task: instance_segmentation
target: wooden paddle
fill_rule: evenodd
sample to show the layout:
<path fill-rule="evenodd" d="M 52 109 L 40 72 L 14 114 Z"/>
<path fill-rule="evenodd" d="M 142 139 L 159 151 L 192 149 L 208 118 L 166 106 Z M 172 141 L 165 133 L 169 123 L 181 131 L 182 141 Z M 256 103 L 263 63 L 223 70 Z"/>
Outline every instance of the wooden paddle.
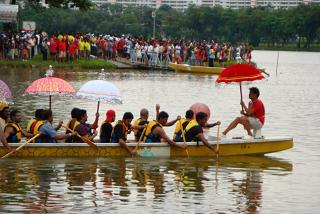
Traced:
<path fill-rule="evenodd" d="M 78 137 L 83 141 L 89 145 L 91 147 L 96 149 L 98 148 L 97 145 L 94 145 L 96 144 L 87 138 L 80 135 L 76 132 L 69 128 L 69 127 L 63 125 L 61 126 L 68 130 L 72 133 L 76 133 L 77 137 Z"/>
<path fill-rule="evenodd" d="M 217 141 L 216 148 L 219 153 L 219 141 L 220 139 L 219 140 L 220 135 L 219 137 L 220 133 L 220 125 L 218 125 L 217 132 Z M 216 155 L 216 157 L 217 159 L 219 154 L 218 152 Z"/>
<path fill-rule="evenodd" d="M 183 141 L 185 145 L 187 145 L 184 132 L 181 120 L 180 118 L 179 123 L 182 134 Z M 187 154 L 187 155 L 189 159 L 189 153 L 187 147 L 185 150 Z"/>
<path fill-rule="evenodd" d="M 143 131 L 139 139 L 139 141 L 138 141 L 136 146 L 135 148 L 136 152 L 138 148 L 140 143 L 141 143 L 141 142 L 143 138 L 147 127 L 146 126 L 143 130 Z"/>
<path fill-rule="evenodd" d="M 1 158 L 1 159 L 5 158 L 18 151 L 26 145 L 34 140 L 41 135 L 40 133 L 34 136 L 30 139 L 24 143 L 14 150 L 9 152 L 5 155 L 2 157 Z"/>

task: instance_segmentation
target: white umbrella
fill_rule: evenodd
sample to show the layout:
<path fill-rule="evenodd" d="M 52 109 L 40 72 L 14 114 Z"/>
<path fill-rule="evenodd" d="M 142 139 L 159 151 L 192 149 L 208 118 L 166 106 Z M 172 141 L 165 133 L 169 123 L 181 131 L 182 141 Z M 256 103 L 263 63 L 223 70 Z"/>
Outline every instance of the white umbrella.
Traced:
<path fill-rule="evenodd" d="M 118 104 L 122 103 L 122 96 L 118 88 L 113 84 L 109 82 L 102 79 L 98 79 L 100 80 L 94 80 L 86 82 L 79 90 L 76 94 L 76 96 L 93 100 L 98 101 L 97 110 L 99 113 L 99 109 L 100 101 L 104 101 L 110 103 L 118 103 Z"/>

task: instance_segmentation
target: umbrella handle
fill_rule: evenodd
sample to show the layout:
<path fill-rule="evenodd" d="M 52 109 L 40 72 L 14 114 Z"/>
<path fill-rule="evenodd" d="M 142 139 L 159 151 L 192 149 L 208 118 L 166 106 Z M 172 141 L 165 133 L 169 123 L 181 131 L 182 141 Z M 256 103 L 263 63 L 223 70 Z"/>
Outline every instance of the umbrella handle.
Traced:
<path fill-rule="evenodd" d="M 242 85 L 240 81 L 240 91 L 241 101 L 243 101 L 242 90 Z M 244 110 L 243 106 L 241 106 L 242 108 L 242 112 Z"/>
<path fill-rule="evenodd" d="M 52 106 L 51 105 L 52 99 L 50 94 L 49 96 L 49 107 L 50 111 Z"/>
<path fill-rule="evenodd" d="M 97 106 L 97 113 L 99 113 L 100 101 L 99 99 Z"/>
<path fill-rule="evenodd" d="M 97 129 L 98 125 L 98 119 L 96 116 L 94 123 L 92 125 L 92 129 L 95 131 Z M 100 101 L 99 99 L 97 106 L 97 112 L 95 113 L 99 113 Z"/>

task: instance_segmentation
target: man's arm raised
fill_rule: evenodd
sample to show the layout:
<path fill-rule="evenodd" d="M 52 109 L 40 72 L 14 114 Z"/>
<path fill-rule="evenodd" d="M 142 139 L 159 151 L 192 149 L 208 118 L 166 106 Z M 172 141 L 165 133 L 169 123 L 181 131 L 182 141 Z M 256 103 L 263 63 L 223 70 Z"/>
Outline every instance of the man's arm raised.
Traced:
<path fill-rule="evenodd" d="M 174 125 L 177 121 L 181 119 L 181 116 L 177 116 L 177 118 L 175 120 L 168 122 L 167 123 L 165 126 L 170 126 Z"/>

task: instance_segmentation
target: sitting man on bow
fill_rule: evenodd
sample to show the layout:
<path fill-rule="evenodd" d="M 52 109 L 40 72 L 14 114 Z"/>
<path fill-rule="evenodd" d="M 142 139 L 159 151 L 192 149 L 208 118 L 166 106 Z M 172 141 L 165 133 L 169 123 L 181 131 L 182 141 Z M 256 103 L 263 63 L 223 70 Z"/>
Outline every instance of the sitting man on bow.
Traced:
<path fill-rule="evenodd" d="M 242 112 L 240 113 L 244 116 L 238 117 L 232 122 L 230 124 L 223 132 L 223 137 L 225 137 L 229 131 L 235 128 L 238 124 L 242 124 L 244 128 L 249 136 L 257 137 L 261 137 L 260 136 L 256 136 L 256 132 L 262 128 L 264 124 L 265 118 L 265 110 L 264 106 L 262 102 L 259 98 L 260 93 L 258 88 L 254 87 L 253 87 L 249 89 L 249 98 L 251 101 L 247 107 L 245 103 L 242 100 L 240 104 L 243 108 Z M 251 129 L 253 129 L 254 133 L 252 133 Z"/>

